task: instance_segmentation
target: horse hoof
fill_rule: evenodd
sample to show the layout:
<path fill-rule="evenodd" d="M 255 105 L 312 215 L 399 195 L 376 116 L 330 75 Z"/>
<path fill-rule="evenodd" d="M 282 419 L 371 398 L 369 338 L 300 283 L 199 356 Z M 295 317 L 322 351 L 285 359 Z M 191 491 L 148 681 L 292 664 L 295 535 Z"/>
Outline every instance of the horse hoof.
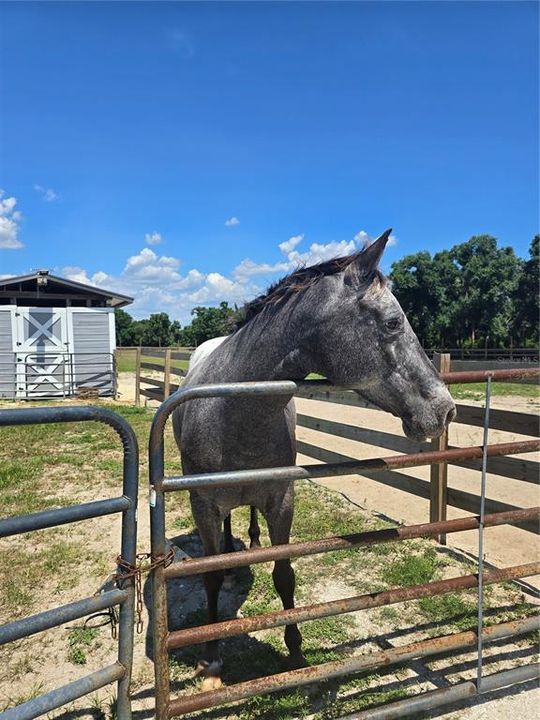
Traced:
<path fill-rule="evenodd" d="M 220 688 L 223 684 L 221 678 L 217 676 L 210 677 L 204 677 L 201 684 L 201 691 L 204 692 L 214 690 Z"/>

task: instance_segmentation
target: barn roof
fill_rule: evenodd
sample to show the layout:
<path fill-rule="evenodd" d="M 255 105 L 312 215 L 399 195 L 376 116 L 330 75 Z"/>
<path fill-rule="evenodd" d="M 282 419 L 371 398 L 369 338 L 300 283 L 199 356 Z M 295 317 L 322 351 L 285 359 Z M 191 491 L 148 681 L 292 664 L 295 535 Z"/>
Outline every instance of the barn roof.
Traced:
<path fill-rule="evenodd" d="M 68 299 L 75 298 L 79 299 L 98 300 L 105 305 L 115 308 L 119 308 L 133 302 L 133 298 L 122 294 L 70 280 L 52 274 L 47 270 L 38 270 L 30 274 L 0 279 L 0 302 L 13 299 L 21 303 L 25 300 L 29 302 L 38 298 L 42 300 L 51 299 L 51 306 L 55 304 L 54 300 L 62 298 Z"/>

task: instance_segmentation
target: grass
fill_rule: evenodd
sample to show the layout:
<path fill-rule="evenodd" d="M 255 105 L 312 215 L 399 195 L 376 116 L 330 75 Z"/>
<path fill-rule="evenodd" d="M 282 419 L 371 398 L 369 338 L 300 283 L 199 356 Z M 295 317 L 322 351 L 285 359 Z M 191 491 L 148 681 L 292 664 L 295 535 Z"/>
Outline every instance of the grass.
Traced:
<path fill-rule="evenodd" d="M 90 649 L 97 637 L 98 633 L 97 628 L 85 627 L 80 628 L 75 628 L 70 631 L 68 639 L 68 643 L 69 647 L 67 657 L 68 661 L 77 665 L 83 665 L 87 663 L 87 657 L 86 652 Z"/>
<path fill-rule="evenodd" d="M 136 372 L 136 354 L 134 350 L 130 350 L 118 348 L 115 355 L 117 372 Z M 171 366 L 178 369 L 187 370 L 188 365 L 188 361 L 171 358 Z M 164 365 L 164 358 L 160 357 L 144 357 L 144 361 L 160 365 Z M 144 376 L 145 372 L 143 368 L 142 373 Z"/>
<path fill-rule="evenodd" d="M 518 396 L 536 399 L 540 399 L 540 385 L 536 384 L 492 382 L 491 391 L 493 396 Z M 464 399 L 481 400 L 485 398 L 486 387 L 486 383 L 449 384 L 449 389 L 454 399 Z"/>
<path fill-rule="evenodd" d="M 432 580 L 438 568 L 438 560 L 434 547 L 428 547 L 420 554 L 413 554 L 400 557 L 393 562 L 385 566 L 382 573 L 382 579 L 391 587 L 418 585 L 426 583 Z"/>

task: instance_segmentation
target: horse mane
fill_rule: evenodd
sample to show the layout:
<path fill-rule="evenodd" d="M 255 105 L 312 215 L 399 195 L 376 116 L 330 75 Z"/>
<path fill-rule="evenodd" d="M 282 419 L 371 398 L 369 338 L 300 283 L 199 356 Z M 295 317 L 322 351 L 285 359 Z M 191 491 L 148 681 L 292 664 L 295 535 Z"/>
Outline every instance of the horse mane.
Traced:
<path fill-rule="evenodd" d="M 362 251 L 346 256 L 334 258 L 308 267 L 302 266 L 269 286 L 265 293 L 248 302 L 240 308 L 234 326 L 234 331 L 239 330 L 268 306 L 276 307 L 285 304 L 289 298 L 302 292 L 315 284 L 323 277 L 337 274 L 343 271 L 362 255 Z M 386 278 L 382 272 L 376 269 L 370 279 L 370 284 L 376 279 L 381 286 L 386 285 Z"/>

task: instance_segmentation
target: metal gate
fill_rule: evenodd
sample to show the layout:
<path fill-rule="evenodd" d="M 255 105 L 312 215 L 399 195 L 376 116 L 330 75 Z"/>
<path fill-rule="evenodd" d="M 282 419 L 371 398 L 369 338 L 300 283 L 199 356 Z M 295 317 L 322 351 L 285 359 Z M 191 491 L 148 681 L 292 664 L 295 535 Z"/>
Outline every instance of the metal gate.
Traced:
<path fill-rule="evenodd" d="M 466 682 L 380 708 L 352 714 L 347 720 L 368 720 L 396 718 L 539 676 L 539 665 L 535 664 L 482 677 L 482 643 L 532 632 L 540 627 L 538 617 L 483 627 L 483 585 L 536 575 L 540 572 L 540 563 L 534 562 L 484 573 L 480 547 L 478 573 L 440 581 L 359 596 L 169 632 L 167 610 L 167 580 L 173 578 L 368 545 L 477 529 L 481 539 L 484 527 L 540 519 L 540 507 L 484 515 L 486 458 L 540 449 L 539 440 L 509 443 L 463 448 L 341 463 L 211 473 L 179 477 L 164 477 L 164 427 L 171 412 L 184 402 L 209 397 L 284 396 L 290 399 L 297 389 L 294 382 L 248 382 L 242 383 L 196 386 L 179 391 L 165 401 L 156 412 L 150 434 L 149 453 L 152 571 L 152 612 L 155 674 L 156 718 L 163 720 L 262 694 L 275 692 L 353 673 L 385 667 L 415 659 L 468 648 L 478 647 L 478 682 Z M 165 529 L 165 493 L 180 490 L 234 486 L 281 479 L 289 481 L 411 467 L 477 457 L 483 457 L 481 508 L 479 516 L 361 533 L 272 547 L 260 548 L 167 564 Z M 378 652 L 268 676 L 230 686 L 171 699 L 168 652 L 177 648 L 270 628 L 444 593 L 465 588 L 478 588 L 478 630 L 434 638 Z M 486 439 L 490 382 L 488 378 L 485 430 Z"/>
<path fill-rule="evenodd" d="M 132 668 L 135 595 L 134 577 L 125 568 L 136 564 L 137 505 L 138 487 L 138 446 L 136 437 L 129 423 L 117 414 L 101 407 L 78 407 L 32 408 L 0 410 L 0 427 L 24 425 L 90 421 L 103 423 L 113 428 L 120 437 L 123 447 L 123 481 L 122 494 L 116 497 L 0 520 L 0 538 L 116 513 L 122 513 L 121 549 L 120 556 L 124 562 L 117 564 L 117 588 L 0 626 L 0 645 L 10 642 L 119 605 L 118 658 L 116 662 L 80 679 L 0 713 L 1 720 L 31 720 L 117 680 L 118 684 L 117 715 L 120 720 L 128 720 L 132 717 L 129 689 Z"/>

